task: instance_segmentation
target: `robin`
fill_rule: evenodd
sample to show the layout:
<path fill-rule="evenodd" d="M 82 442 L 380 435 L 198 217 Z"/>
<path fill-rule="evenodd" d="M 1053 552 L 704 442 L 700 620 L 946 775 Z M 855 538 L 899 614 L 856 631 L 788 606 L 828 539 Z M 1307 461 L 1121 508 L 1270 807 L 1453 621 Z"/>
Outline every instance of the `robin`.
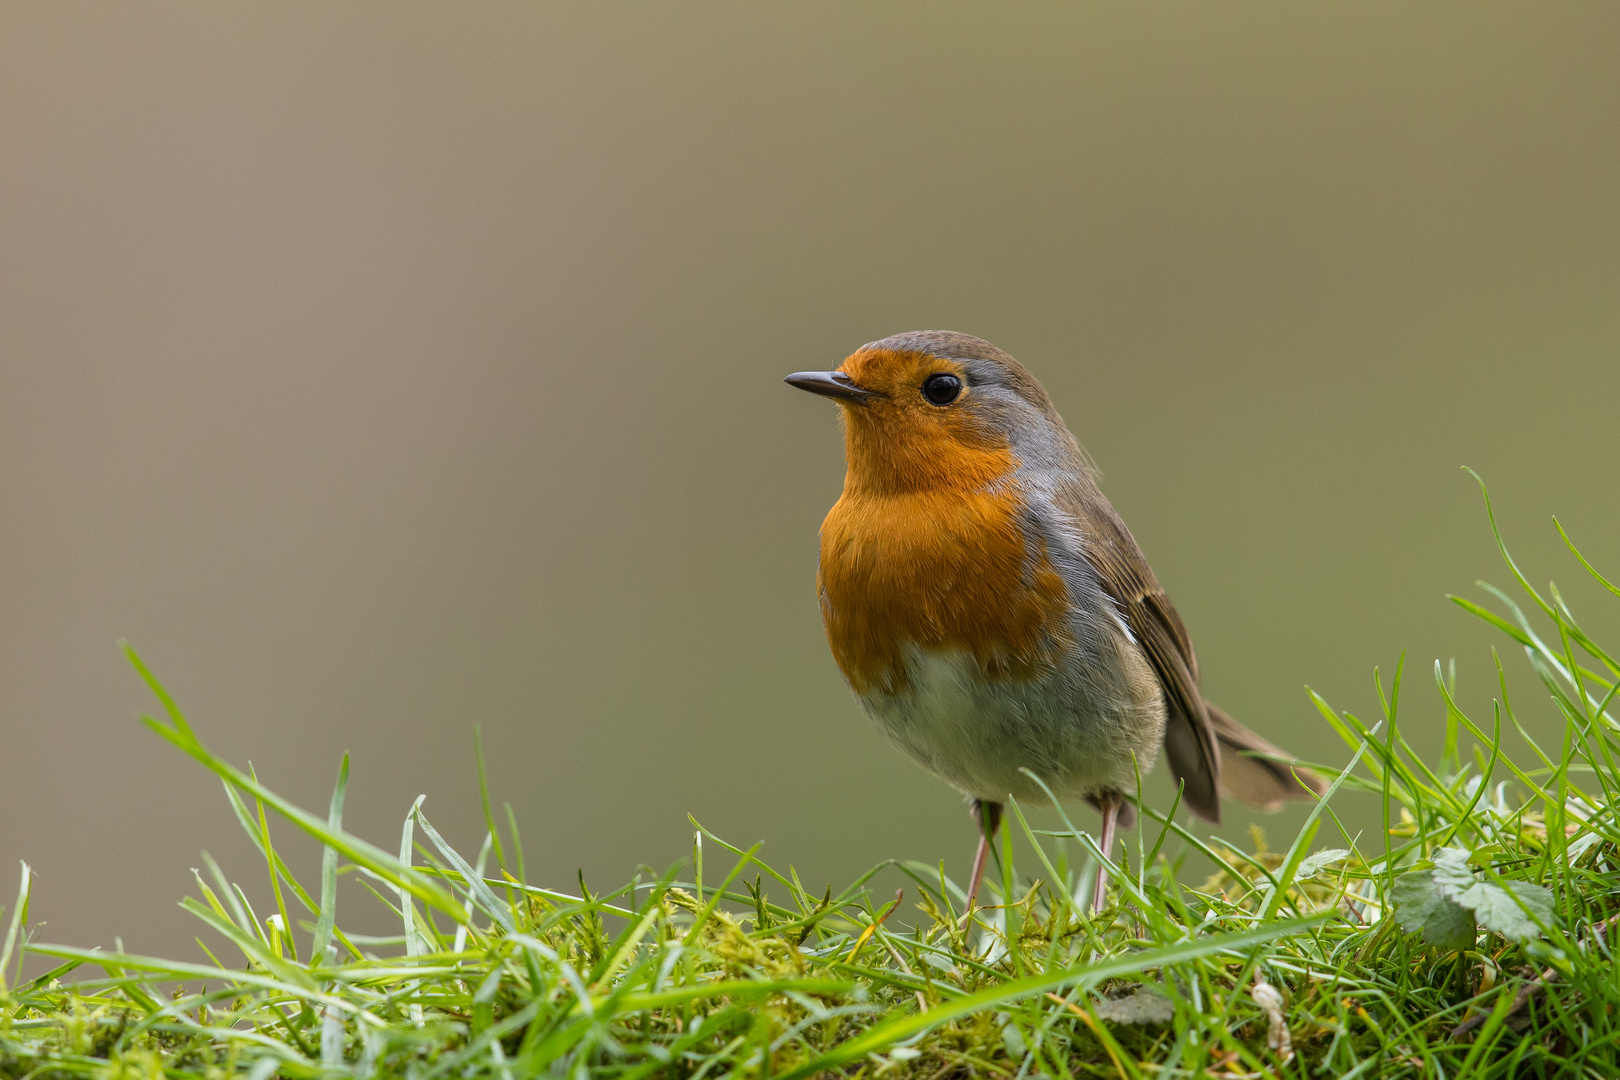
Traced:
<path fill-rule="evenodd" d="M 1090 465 L 1039 381 L 1014 358 L 982 339 L 944 330 L 899 334 L 861 347 L 836 370 L 788 375 L 788 383 L 840 404 L 848 463 L 843 492 L 821 526 L 818 588 L 824 626 L 835 659 L 866 713 L 899 749 L 968 796 L 979 833 L 966 906 L 972 909 L 1006 797 L 1044 803 L 1047 797 L 1022 769 L 1038 774 L 1060 800 L 1084 799 L 1102 813 L 1100 849 L 1110 857 L 1116 827 L 1131 827 L 1136 810 L 1125 798 L 1163 749 L 1186 805 L 1203 820 L 1219 824 L 1223 793 L 1263 810 L 1325 790 L 1321 780 L 1202 697 L 1196 657 L 1187 632 L 1128 529 L 1098 487 Z M 1106 876 L 1098 872 L 1092 910 L 1106 899 Z"/>

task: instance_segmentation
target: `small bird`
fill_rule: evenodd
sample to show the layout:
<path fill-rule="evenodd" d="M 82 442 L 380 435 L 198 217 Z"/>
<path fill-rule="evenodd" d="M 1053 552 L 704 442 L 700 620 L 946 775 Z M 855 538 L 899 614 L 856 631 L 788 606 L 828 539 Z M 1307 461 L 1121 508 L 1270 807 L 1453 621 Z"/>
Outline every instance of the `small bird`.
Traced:
<path fill-rule="evenodd" d="M 847 465 L 843 491 L 821 528 L 818 590 L 824 627 L 836 662 L 867 714 L 896 747 L 968 797 L 979 834 L 966 907 L 972 909 L 1007 796 L 1045 804 L 1046 796 L 1022 769 L 1040 776 L 1059 800 L 1084 799 L 1103 815 L 1099 848 L 1111 858 L 1115 829 L 1133 825 L 1136 810 L 1124 797 L 1153 764 L 1161 744 L 1188 808 L 1205 821 L 1220 823 L 1222 793 L 1264 810 L 1324 791 L 1322 780 L 1202 697 L 1196 657 L 1187 632 L 1128 529 L 1097 486 L 1093 470 L 1038 380 L 1012 357 L 983 339 L 950 331 L 916 331 L 865 344 L 833 371 L 798 372 L 784 381 L 841 405 Z M 1099 910 L 1106 896 L 1106 876 L 1099 870 L 1091 907 Z"/>

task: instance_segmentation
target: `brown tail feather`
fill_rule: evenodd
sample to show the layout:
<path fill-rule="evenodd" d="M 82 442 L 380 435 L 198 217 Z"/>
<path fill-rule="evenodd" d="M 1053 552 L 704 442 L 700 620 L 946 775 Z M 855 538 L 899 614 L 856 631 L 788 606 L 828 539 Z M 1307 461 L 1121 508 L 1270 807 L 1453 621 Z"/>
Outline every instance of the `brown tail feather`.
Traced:
<path fill-rule="evenodd" d="M 1206 701 L 1206 709 L 1222 749 L 1220 785 L 1223 794 L 1267 812 L 1279 809 L 1285 800 L 1306 798 L 1313 794 L 1322 795 L 1328 785 L 1319 775 L 1301 766 L 1291 766 L 1287 760 L 1290 755 L 1243 726 L 1222 710 Z M 1280 761 L 1251 755 L 1255 753 L 1276 756 Z"/>

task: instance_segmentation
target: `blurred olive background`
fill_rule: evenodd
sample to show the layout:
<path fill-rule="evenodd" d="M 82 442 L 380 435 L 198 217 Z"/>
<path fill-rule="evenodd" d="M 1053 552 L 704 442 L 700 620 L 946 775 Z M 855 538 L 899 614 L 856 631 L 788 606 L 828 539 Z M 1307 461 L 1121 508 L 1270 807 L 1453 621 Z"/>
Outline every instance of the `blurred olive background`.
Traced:
<path fill-rule="evenodd" d="M 1489 722 L 1492 636 L 1442 598 L 1506 580 L 1466 463 L 1490 481 L 1511 544 L 1537 581 L 1554 575 L 1597 632 L 1620 631 L 1619 603 L 1587 581 L 1552 531 L 1555 512 L 1598 565 L 1620 573 L 1616 472 L 1620 350 L 1620 8 L 1605 4 L 674 5 L 51 4 L 0 7 L 0 894 L 27 858 L 44 939 L 189 953 L 194 921 L 175 908 L 205 847 L 243 880 L 264 879 L 213 778 L 134 722 L 152 703 L 113 646 L 127 636 L 173 689 L 206 742 L 307 806 L 323 807 L 342 752 L 355 753 L 347 823 L 387 848 L 414 796 L 449 837 L 475 851 L 481 831 L 471 733 L 483 725 L 492 785 L 521 821 L 531 878 L 610 885 L 689 850 L 687 815 L 798 870 L 816 891 L 891 855 L 965 866 L 972 835 L 961 800 L 887 748 L 859 714 L 824 646 L 813 590 L 816 530 L 843 477 L 835 409 L 779 382 L 894 331 L 943 326 L 991 338 L 1042 377 L 1194 631 L 1212 698 L 1298 753 L 1337 762 L 1347 755 L 1304 697 L 1305 683 L 1362 716 L 1377 713 L 1371 671 L 1408 651 L 1407 723 L 1420 746 L 1439 744 L 1432 663 L 1455 657 L 1463 701 Z M 1503 653 L 1527 718 L 1553 722 L 1520 654 Z"/>

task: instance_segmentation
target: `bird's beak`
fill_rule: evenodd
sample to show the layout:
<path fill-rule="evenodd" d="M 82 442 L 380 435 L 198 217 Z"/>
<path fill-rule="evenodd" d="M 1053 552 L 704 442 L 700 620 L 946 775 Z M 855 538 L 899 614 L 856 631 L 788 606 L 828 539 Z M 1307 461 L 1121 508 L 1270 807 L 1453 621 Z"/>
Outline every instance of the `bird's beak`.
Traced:
<path fill-rule="evenodd" d="M 790 385 L 809 392 L 843 401 L 863 404 L 872 400 L 886 397 L 883 393 L 860 387 L 847 375 L 839 371 L 808 371 L 791 374 L 783 380 Z"/>

